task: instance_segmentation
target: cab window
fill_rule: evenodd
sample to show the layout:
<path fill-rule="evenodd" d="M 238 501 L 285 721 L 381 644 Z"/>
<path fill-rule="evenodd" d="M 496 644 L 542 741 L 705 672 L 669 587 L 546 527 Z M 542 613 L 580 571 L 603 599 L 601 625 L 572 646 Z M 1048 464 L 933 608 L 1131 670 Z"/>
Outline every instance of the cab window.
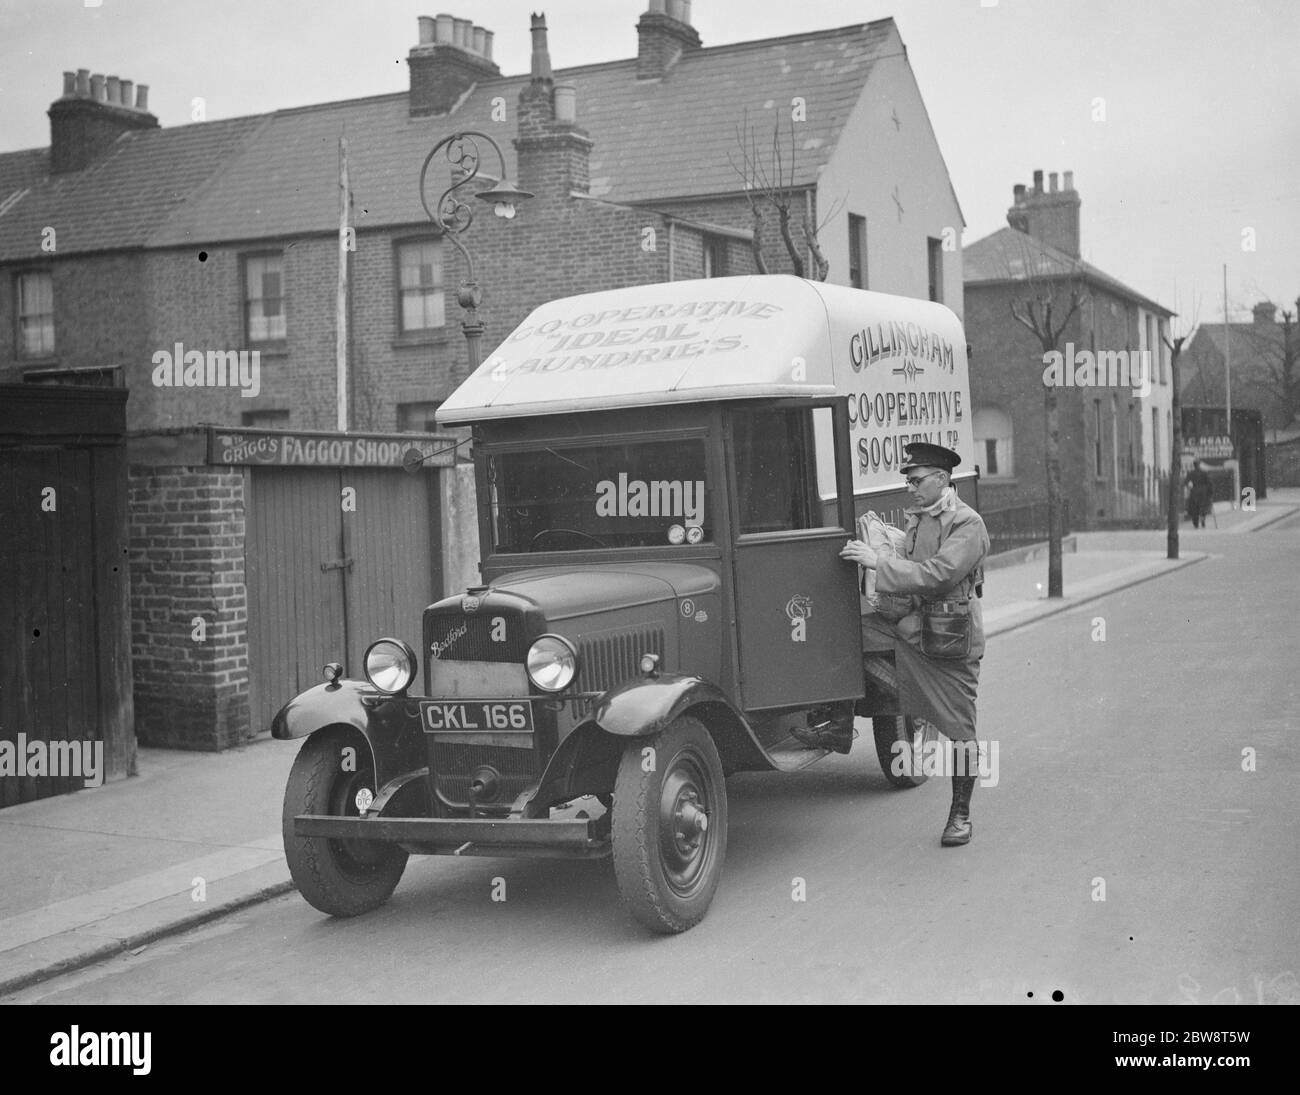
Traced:
<path fill-rule="evenodd" d="M 706 488 L 704 441 L 700 438 L 577 445 L 557 445 L 487 453 L 486 460 L 491 499 L 493 550 L 504 554 L 711 543 L 715 523 L 710 510 L 711 494 Z"/>
<path fill-rule="evenodd" d="M 738 535 L 825 527 L 823 508 L 818 492 L 812 408 L 737 410 L 733 416 L 733 439 L 739 515 Z"/>

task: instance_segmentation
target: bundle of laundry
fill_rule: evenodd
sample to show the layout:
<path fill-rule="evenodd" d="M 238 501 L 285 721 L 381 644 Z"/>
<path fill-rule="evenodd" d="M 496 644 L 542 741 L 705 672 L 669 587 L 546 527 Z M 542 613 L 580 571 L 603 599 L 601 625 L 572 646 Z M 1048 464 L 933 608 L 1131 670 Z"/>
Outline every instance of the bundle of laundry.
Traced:
<path fill-rule="evenodd" d="M 874 569 L 860 568 L 862 572 L 860 585 L 863 595 L 863 613 L 874 613 L 891 622 L 897 622 L 913 610 L 911 595 L 876 591 L 876 575 Z M 868 544 L 880 558 L 903 557 L 905 531 L 887 523 L 875 512 L 869 510 L 858 518 L 859 538 Z"/>

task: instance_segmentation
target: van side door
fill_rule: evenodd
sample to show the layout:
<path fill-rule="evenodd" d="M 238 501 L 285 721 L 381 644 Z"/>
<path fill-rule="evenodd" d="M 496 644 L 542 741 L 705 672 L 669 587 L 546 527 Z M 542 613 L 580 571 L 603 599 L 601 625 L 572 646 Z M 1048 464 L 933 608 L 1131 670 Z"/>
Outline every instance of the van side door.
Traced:
<path fill-rule="evenodd" d="M 732 513 L 735 602 L 741 699 L 745 711 L 806 706 L 863 695 L 858 568 L 838 557 L 845 541 L 854 537 L 847 409 L 841 399 L 768 401 L 733 405 L 725 415 Z M 819 492 L 814 433 L 834 432 L 835 495 L 823 498 Z"/>

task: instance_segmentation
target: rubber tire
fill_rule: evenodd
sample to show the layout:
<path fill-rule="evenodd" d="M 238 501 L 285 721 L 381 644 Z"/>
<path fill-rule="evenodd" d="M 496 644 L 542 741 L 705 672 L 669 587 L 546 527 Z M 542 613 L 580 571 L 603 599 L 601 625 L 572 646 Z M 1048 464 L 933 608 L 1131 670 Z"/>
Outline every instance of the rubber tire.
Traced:
<path fill-rule="evenodd" d="M 335 917 L 351 917 L 373 910 L 388 900 L 403 874 L 409 853 L 392 845 L 370 845 L 372 862 L 359 863 L 349 852 L 345 842 L 322 837 L 299 837 L 292 830 L 296 814 L 340 814 L 357 817 L 356 806 L 350 800 L 342 811 L 334 801 L 348 783 L 357 784 L 366 777 L 370 754 L 364 743 L 337 731 L 321 730 L 308 737 L 296 757 L 286 785 L 282 817 L 282 831 L 285 854 L 294 883 L 305 900 L 320 911 Z M 343 771 L 342 750 L 349 745 L 356 749 L 357 772 Z M 373 776 L 368 785 L 374 790 Z"/>
<path fill-rule="evenodd" d="M 901 741 L 913 746 L 917 732 L 923 733 L 923 743 L 927 744 L 937 740 L 938 734 L 937 728 L 931 723 L 925 722 L 925 731 L 918 731 L 916 725 L 919 721 L 910 716 L 873 716 L 872 721 L 873 735 L 879 764 L 888 782 L 896 788 L 909 788 L 919 786 L 927 781 L 928 775 L 922 771 L 915 774 L 893 772 L 894 748 L 896 743 Z"/>
<path fill-rule="evenodd" d="M 640 923 L 658 934 L 674 934 L 686 931 L 704 919 L 720 880 L 727 843 L 727 798 L 722 764 L 710 734 L 699 720 L 683 715 L 655 735 L 628 741 L 621 759 L 614 790 L 612 828 L 614 868 L 620 895 L 626 909 Z M 709 824 L 703 835 L 705 861 L 701 866 L 701 876 L 687 896 L 676 891 L 666 877 L 660 844 L 660 798 L 665 780 L 683 760 L 689 760 L 701 776 Z M 643 771 L 643 749 L 655 749 L 654 771 Z"/>

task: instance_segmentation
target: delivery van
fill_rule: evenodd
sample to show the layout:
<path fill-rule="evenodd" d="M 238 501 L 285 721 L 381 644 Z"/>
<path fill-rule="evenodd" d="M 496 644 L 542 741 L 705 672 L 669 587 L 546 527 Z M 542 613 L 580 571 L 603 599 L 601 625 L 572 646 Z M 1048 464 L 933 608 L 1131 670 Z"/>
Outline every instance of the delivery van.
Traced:
<path fill-rule="evenodd" d="M 866 719 L 885 777 L 896 786 L 916 786 L 925 776 L 906 761 L 934 729 L 897 709 L 890 654 L 861 652 L 859 569 L 838 557 L 866 509 L 902 525 L 902 452 L 910 441 L 941 443 L 963 457 L 953 485 L 977 505 L 966 343 L 958 317 L 938 304 L 775 275 L 710 279 L 629 287 L 550 301 L 531 313 L 438 409 L 439 424 L 472 427 L 481 582 L 425 609 L 422 635 L 377 638 L 365 654 L 364 680 L 348 679 L 337 662 L 325 667 L 326 682 L 292 700 L 274 719 L 276 738 L 306 738 L 285 790 L 284 841 L 293 877 L 306 900 L 331 915 L 355 915 L 388 899 L 410 854 L 611 857 L 620 894 L 633 917 L 655 932 L 682 932 L 704 917 L 721 876 L 727 841 L 726 775 L 739 771 L 792 772 L 824 758 L 816 729 Z"/>

